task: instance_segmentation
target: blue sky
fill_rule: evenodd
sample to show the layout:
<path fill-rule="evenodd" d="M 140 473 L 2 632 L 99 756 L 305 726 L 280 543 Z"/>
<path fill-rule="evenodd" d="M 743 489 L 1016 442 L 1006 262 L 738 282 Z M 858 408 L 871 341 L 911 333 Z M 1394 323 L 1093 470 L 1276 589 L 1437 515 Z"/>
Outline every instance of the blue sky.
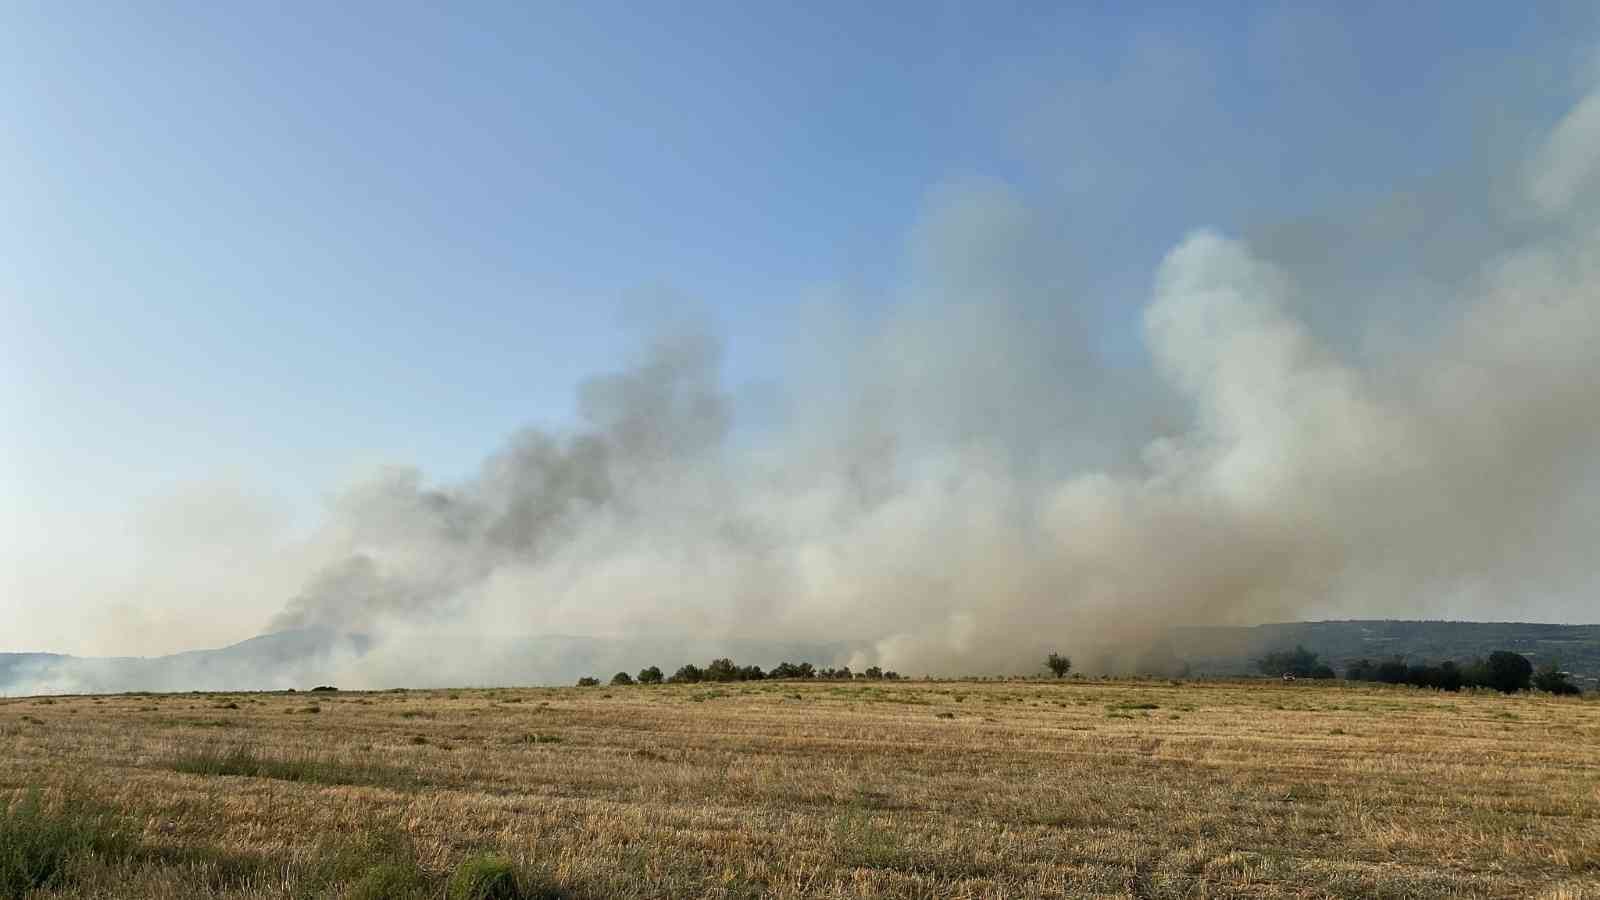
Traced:
<path fill-rule="evenodd" d="M 1596 22 L 1585 4 L 1341 4 L 1290 13 L 1244 4 L 1076 8 L 1058 4 L 318 4 L 263 5 L 18 3 L 0 8 L 0 492 L 12 554 L 32 554 L 73 521 L 118 521 L 145 498 L 192 479 L 241 478 L 302 514 L 352 468 L 378 459 L 405 459 L 444 479 L 460 477 L 517 425 L 569 421 L 572 384 L 627 357 L 663 308 L 690 310 L 725 338 L 730 385 L 774 378 L 798 311 L 821 293 L 847 297 L 867 315 L 901 298 L 907 239 L 941 185 L 988 178 L 1016 192 L 1044 223 L 1092 304 L 1098 341 L 1136 357 L 1136 326 L 1156 262 L 1183 234 L 1202 225 L 1243 232 L 1470 164 L 1517 124 L 1549 125 L 1567 106 Z"/>

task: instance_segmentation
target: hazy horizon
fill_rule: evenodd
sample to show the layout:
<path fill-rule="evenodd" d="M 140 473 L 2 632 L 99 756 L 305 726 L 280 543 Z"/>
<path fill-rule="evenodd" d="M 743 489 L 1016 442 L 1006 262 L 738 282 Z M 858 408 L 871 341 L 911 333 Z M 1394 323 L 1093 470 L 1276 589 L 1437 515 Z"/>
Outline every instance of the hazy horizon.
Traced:
<path fill-rule="evenodd" d="M 1465 625 L 1506 625 L 1574 627 L 1600 626 L 1600 621 L 1555 623 L 1524 620 L 1370 619 L 1325 619 L 1263 622 L 1221 626 L 1201 624 L 1179 628 L 1210 628 L 1245 629 L 1303 625 L 1378 623 L 1415 623 Z M 317 633 L 325 630 L 314 626 L 307 628 L 293 628 L 280 631 L 267 631 L 222 645 L 184 648 L 168 654 L 121 657 L 126 658 L 151 659 L 188 653 L 229 649 L 256 641 L 300 633 Z M 494 641 L 511 642 L 537 639 L 589 641 L 603 642 L 607 640 L 590 635 L 572 634 L 538 633 L 521 635 L 509 634 L 495 636 Z M 0 654 L 74 656 L 46 649 L 25 651 L 0 651 Z M 734 648 L 724 651 L 713 648 L 697 655 L 710 657 L 735 653 Z M 833 654 L 820 651 L 810 654 L 824 660 L 833 660 Z M 696 662 L 699 658 L 692 653 L 685 657 L 685 661 Z M 347 637 L 365 637 L 357 631 L 343 635 Z M 98 656 L 89 658 L 119 658 Z M 1035 661 L 1030 659 L 1023 661 L 1030 664 Z"/>
<path fill-rule="evenodd" d="M 153 657 L 310 625 L 373 635 L 391 659 L 434 642 L 567 633 L 612 640 L 834 642 L 858 647 L 850 661 L 924 672 L 1006 670 L 1045 634 L 1070 652 L 1131 656 L 1169 626 L 1379 618 L 1594 624 L 1600 591 L 1600 199 L 1600 12 L 1559 2 L 1520 8 L 1231 9 L 1226 15 L 932 7 L 784 10 L 711 5 L 685 15 L 629 6 L 228 10 L 164 3 L 117 9 L 22 4 L 0 11 L 0 162 L 15 176 L 0 185 L 0 507 L 0 650 Z"/>

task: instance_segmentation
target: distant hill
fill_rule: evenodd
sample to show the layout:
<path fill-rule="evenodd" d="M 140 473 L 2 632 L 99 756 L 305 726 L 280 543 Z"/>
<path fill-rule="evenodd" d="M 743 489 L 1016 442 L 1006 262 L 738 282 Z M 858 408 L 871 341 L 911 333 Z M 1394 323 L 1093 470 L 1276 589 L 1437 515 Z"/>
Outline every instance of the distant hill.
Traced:
<path fill-rule="evenodd" d="M 1568 625 L 1532 623 L 1377 620 L 1352 620 L 1271 624 L 1246 627 L 1192 627 L 1176 629 L 1173 642 L 1176 655 L 1188 663 L 1194 673 L 1215 675 L 1255 673 L 1254 660 L 1271 651 L 1302 645 L 1319 654 L 1342 673 L 1350 662 L 1363 658 L 1377 660 L 1400 656 L 1412 661 L 1464 660 L 1486 655 L 1495 650 L 1511 650 L 1527 656 L 1538 666 L 1553 660 L 1591 688 L 1600 677 L 1600 625 Z"/>
<path fill-rule="evenodd" d="M 608 678 L 617 671 L 635 672 L 653 663 L 669 671 L 686 662 L 701 664 L 721 655 L 766 666 L 786 659 L 831 664 L 847 657 L 854 645 L 715 639 L 606 639 L 576 636 L 520 636 L 498 637 L 436 635 L 388 641 L 378 647 L 368 636 L 318 629 L 305 629 L 264 635 L 224 647 L 156 657 L 87 657 L 34 653 L 0 653 L 0 694 L 13 695 L 142 691 L 215 691 L 305 689 L 322 683 L 355 687 L 569 684 L 583 674 Z"/>
<path fill-rule="evenodd" d="M 65 693 L 103 693 L 146 690 L 153 691 L 272 689 L 299 687 L 302 681 L 340 665 L 340 661 L 361 658 L 370 648 L 371 641 L 362 636 L 311 629 L 267 634 L 221 648 L 192 651 L 157 657 L 79 657 L 57 654 L 25 653 L 0 653 L 0 694 Z"/>

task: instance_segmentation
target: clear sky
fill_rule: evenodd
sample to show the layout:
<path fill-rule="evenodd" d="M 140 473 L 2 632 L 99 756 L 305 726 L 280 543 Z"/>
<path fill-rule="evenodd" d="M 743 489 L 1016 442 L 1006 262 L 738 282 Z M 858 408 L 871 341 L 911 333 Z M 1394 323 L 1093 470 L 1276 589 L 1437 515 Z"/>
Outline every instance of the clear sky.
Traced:
<path fill-rule="evenodd" d="M 0 615 L 23 624 L 42 571 L 85 565 L 78 545 L 125 538 L 146 502 L 189 483 L 247 483 L 273 516 L 301 522 L 349 471 L 377 460 L 405 459 L 442 480 L 461 477 L 518 425 L 571 421 L 573 384 L 615 366 L 659 316 L 703 317 L 726 341 L 725 378 L 735 389 L 775 377 L 773 354 L 791 341 L 795 312 L 821 293 L 845 294 L 869 315 L 901 291 L 907 237 L 941 187 L 981 178 L 1007 185 L 1037 211 L 1093 303 L 1096 338 L 1113 354 L 1142 355 L 1135 333 L 1156 264 L 1186 232 L 1208 226 L 1239 234 L 1443 173 L 1560 118 L 1594 44 L 1596 17 L 1587 3 L 1340 3 L 1288 12 L 1276 4 L 715 3 L 231 4 L 20 2 L 0 5 L 0 562 L 10 568 Z M 0 632 L 0 650 L 71 643 L 42 625 Z"/>

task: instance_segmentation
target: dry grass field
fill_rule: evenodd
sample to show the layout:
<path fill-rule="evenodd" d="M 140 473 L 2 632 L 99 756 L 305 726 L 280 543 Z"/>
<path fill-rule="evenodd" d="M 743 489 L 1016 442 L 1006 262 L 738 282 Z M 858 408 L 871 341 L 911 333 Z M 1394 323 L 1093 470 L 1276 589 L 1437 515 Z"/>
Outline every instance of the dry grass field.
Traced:
<path fill-rule="evenodd" d="M 1404 688 L 1310 684 L 1068 680 L 1060 682 L 842 682 L 344 693 L 128 695 L 0 700 L 0 897 L 195 898 L 520 896 L 585 898 L 800 897 L 1600 897 L 1600 701 L 1542 696 L 1449 695 Z"/>

